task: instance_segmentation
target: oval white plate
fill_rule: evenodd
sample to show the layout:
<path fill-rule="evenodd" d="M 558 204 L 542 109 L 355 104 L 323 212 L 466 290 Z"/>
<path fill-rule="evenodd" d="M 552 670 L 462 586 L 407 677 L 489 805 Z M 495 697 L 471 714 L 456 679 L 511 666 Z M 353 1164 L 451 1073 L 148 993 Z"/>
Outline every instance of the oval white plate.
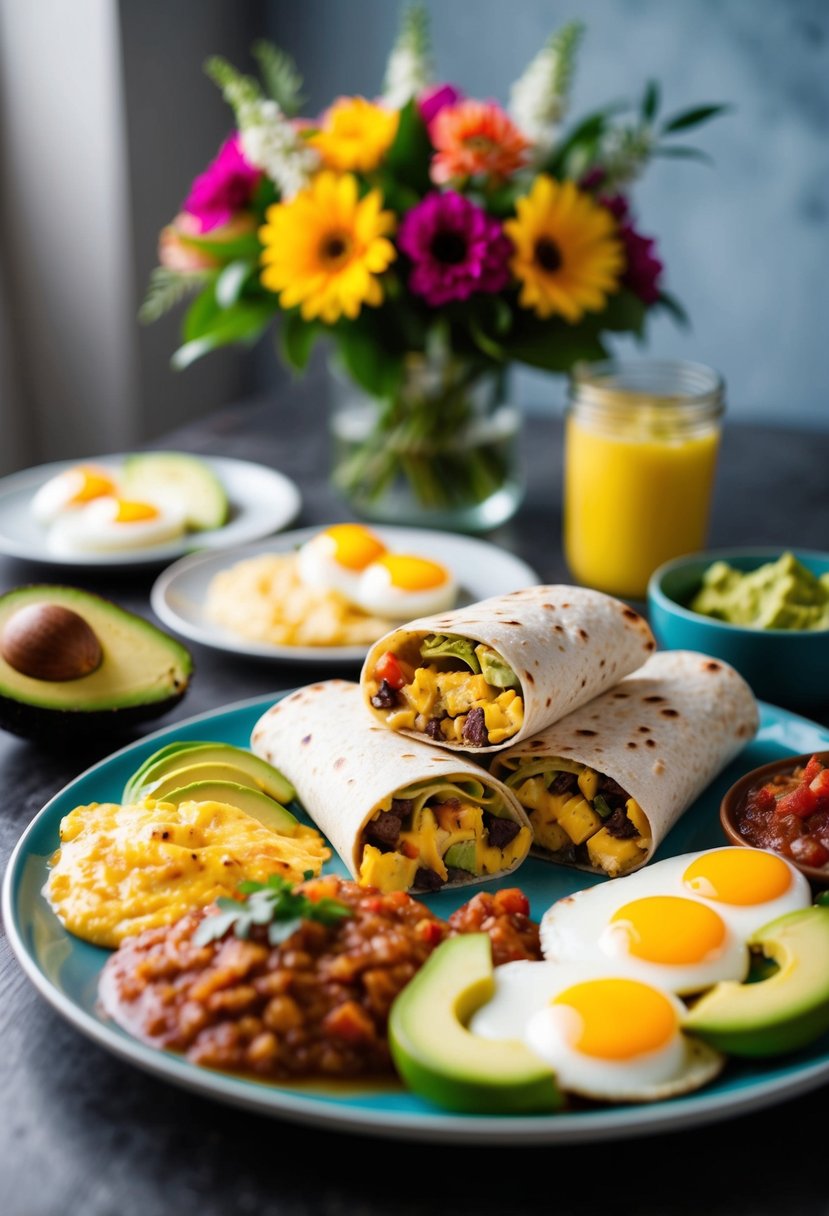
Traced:
<path fill-rule="evenodd" d="M 196 554 L 177 561 L 158 577 L 151 591 L 151 608 L 166 626 L 188 639 L 221 650 L 243 655 L 286 662 L 359 662 L 365 657 L 368 646 L 308 647 L 280 646 L 250 641 L 226 630 L 209 620 L 204 611 L 209 584 L 215 575 L 242 560 L 268 553 L 289 553 L 325 527 L 321 525 L 285 533 L 243 548 L 218 553 Z M 540 578 L 531 567 L 512 554 L 490 543 L 450 533 L 409 528 L 379 526 L 372 529 L 392 550 L 416 553 L 440 562 L 452 570 L 460 584 L 459 604 L 464 604 L 538 583 Z"/>
<path fill-rule="evenodd" d="M 237 459 L 199 455 L 199 459 L 211 468 L 222 483 L 230 501 L 231 510 L 228 522 L 220 528 L 185 535 L 165 544 L 114 553 L 67 555 L 53 552 L 48 547 L 46 530 L 31 516 L 31 501 L 38 488 L 52 477 L 78 464 L 79 460 L 56 462 L 27 469 L 0 479 L 0 553 L 30 561 L 65 567 L 124 567 L 165 564 L 195 550 L 214 549 L 244 544 L 269 535 L 287 526 L 299 512 L 302 497 L 296 484 L 280 472 L 262 465 Z M 123 453 L 89 459 L 106 468 L 116 470 L 127 454 Z"/>

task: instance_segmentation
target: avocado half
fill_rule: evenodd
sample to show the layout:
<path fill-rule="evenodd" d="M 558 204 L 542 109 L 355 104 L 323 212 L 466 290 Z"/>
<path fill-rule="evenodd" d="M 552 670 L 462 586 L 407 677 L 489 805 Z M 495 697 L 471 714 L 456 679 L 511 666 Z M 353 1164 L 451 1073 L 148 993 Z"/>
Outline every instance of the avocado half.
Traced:
<path fill-rule="evenodd" d="M 61 742 L 89 729 L 110 733 L 169 712 L 187 692 L 193 669 L 192 655 L 184 645 L 145 619 L 100 596 L 78 588 L 56 585 L 33 585 L 16 588 L 0 596 L 0 726 L 10 732 L 45 742 Z M 21 620 L 49 618 L 49 613 L 36 612 L 47 605 L 70 611 L 52 617 L 80 616 L 100 643 L 100 660 L 94 669 L 74 678 L 45 678 L 36 672 L 59 666 L 65 657 L 67 670 L 72 670 L 72 655 L 61 653 L 76 644 L 61 622 L 53 629 L 45 628 L 33 639 L 32 654 L 37 657 L 29 664 L 18 657 L 19 645 L 3 645 L 20 630 L 14 628 Z M 45 648 L 58 662 L 42 663 Z"/>

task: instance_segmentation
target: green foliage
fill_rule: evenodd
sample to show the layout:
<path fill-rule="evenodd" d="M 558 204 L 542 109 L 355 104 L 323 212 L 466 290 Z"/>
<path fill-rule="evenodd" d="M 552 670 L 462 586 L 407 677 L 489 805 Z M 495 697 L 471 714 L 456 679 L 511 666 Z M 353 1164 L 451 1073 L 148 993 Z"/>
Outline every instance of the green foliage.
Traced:
<path fill-rule="evenodd" d="M 232 931 L 237 938 L 248 939 L 253 928 L 266 926 L 269 945 L 275 946 L 286 940 L 301 924 L 303 920 L 311 920 L 331 927 L 353 914 L 351 909 L 341 901 L 327 897 L 312 902 L 303 892 L 295 890 L 290 882 L 278 875 L 273 875 L 264 883 L 244 882 L 239 885 L 239 892 L 247 897 L 243 902 L 221 897 L 216 902 L 219 912 L 203 919 L 193 935 L 193 943 L 200 947 L 219 940 Z"/>
<path fill-rule="evenodd" d="M 278 305 L 265 300 L 240 301 L 231 309 L 211 308 L 208 302 L 200 303 L 200 312 L 192 317 L 188 314 L 186 330 L 194 334 L 189 339 L 185 331 L 185 342 L 173 355 L 171 362 L 175 370 L 182 370 L 206 354 L 220 347 L 238 343 L 251 345 L 259 339 L 273 318 Z"/>
<path fill-rule="evenodd" d="M 431 42 L 428 10 L 425 4 L 416 2 L 408 5 L 403 12 L 397 44 L 407 47 L 414 56 L 424 59 L 431 53 Z"/>
<path fill-rule="evenodd" d="M 220 261 L 227 262 L 245 259 L 255 263 L 258 259 L 262 248 L 256 233 L 250 232 L 226 239 L 213 238 L 209 234 L 201 235 L 179 234 L 181 243 L 206 252 Z"/>
<path fill-rule="evenodd" d="M 430 187 L 429 171 L 432 149 L 427 130 L 414 99 L 410 99 L 401 110 L 396 135 L 384 161 L 384 180 L 391 179 L 403 184 L 417 197 L 422 196 Z"/>
<path fill-rule="evenodd" d="M 552 83 L 552 93 L 564 103 L 569 96 L 575 71 L 576 55 L 585 31 L 583 22 L 576 20 L 569 22 L 553 35 L 550 41 L 550 47 L 555 55 L 555 68 Z"/>
<path fill-rule="evenodd" d="M 731 111 L 732 107 L 725 104 L 712 104 L 693 108 L 679 113 L 662 124 L 661 130 L 663 134 L 674 133 L 687 130 L 706 122 L 713 118 Z"/>
<path fill-rule="evenodd" d="M 568 372 L 574 363 L 582 360 L 596 361 L 607 357 L 607 350 L 600 336 L 600 320 L 588 319 L 575 327 L 557 318 L 542 320 L 528 313 L 516 326 L 515 335 L 503 344 L 507 359 L 552 372 Z"/>
<path fill-rule="evenodd" d="M 194 292 L 199 290 L 214 277 L 214 272 L 206 270 L 182 272 L 173 270 L 158 265 L 151 273 L 146 294 L 138 312 L 138 319 L 141 324 L 148 324 L 154 322 Z"/>
<path fill-rule="evenodd" d="M 234 111 L 239 126 L 243 128 L 245 111 L 263 99 L 262 89 L 257 81 L 252 77 L 242 74 L 221 56 L 213 56 L 206 61 L 204 68 L 206 73 L 222 91 L 224 98 Z"/>
<path fill-rule="evenodd" d="M 596 316 L 596 323 L 601 325 L 601 329 L 613 332 L 629 332 L 639 337 L 643 336 L 647 314 L 647 308 L 644 302 L 631 291 L 623 288 L 611 295 L 604 311 Z"/>
<path fill-rule="evenodd" d="M 403 360 L 402 353 L 388 349 L 369 318 L 363 315 L 354 320 L 341 320 L 334 328 L 332 333 L 341 365 L 350 377 L 368 393 L 383 399 L 392 397 L 402 381 L 403 373 Z"/>
<path fill-rule="evenodd" d="M 252 53 L 257 62 L 266 92 L 280 107 L 285 114 L 291 117 L 299 113 L 306 100 L 302 93 L 303 78 L 291 56 L 264 38 L 254 43 Z"/>
<path fill-rule="evenodd" d="M 669 314 L 678 325 L 683 328 L 690 328 L 690 320 L 685 310 L 676 298 L 671 294 L 663 290 L 661 291 L 655 307 L 660 307 Z"/>
<path fill-rule="evenodd" d="M 285 362 L 297 373 L 302 373 L 306 368 L 314 345 L 323 328 L 318 322 L 304 321 L 298 309 L 282 312 L 279 331 L 279 350 Z"/>

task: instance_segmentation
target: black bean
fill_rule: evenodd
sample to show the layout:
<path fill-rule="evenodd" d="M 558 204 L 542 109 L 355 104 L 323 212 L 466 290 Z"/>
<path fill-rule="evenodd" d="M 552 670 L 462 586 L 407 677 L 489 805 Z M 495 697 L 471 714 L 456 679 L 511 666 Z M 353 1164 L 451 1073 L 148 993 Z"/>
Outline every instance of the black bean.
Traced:
<path fill-rule="evenodd" d="M 629 839 L 638 836 L 638 830 L 635 826 L 627 817 L 623 808 L 617 807 L 613 812 L 610 817 L 605 820 L 603 825 L 611 836 L 620 839 Z"/>
<path fill-rule="evenodd" d="M 382 709 L 394 708 L 398 703 L 398 692 L 384 679 L 380 685 L 378 691 L 371 698 L 371 703 L 375 708 Z"/>
<path fill-rule="evenodd" d="M 442 740 L 443 736 L 441 728 L 441 718 L 434 717 L 428 720 L 425 729 L 425 733 L 431 738 L 435 740 Z"/>
<path fill-rule="evenodd" d="M 484 821 L 489 839 L 489 844 L 495 847 L 503 848 L 511 842 L 517 835 L 521 827 L 515 820 L 485 814 Z"/>
<path fill-rule="evenodd" d="M 413 887 L 420 889 L 434 891 L 440 889 L 443 885 L 443 881 L 439 875 L 431 869 L 426 867 L 419 867 L 416 872 Z"/>
<path fill-rule="evenodd" d="M 577 784 L 577 778 L 576 774 L 566 771 L 560 771 L 554 778 L 549 787 L 549 791 L 555 794 L 562 794 L 573 790 Z"/>
<path fill-rule="evenodd" d="M 482 707 L 477 707 L 470 710 L 465 721 L 462 734 L 463 741 L 473 747 L 486 746 L 489 741 L 488 733 L 486 728 L 484 711 Z"/>
<path fill-rule="evenodd" d="M 383 812 L 367 824 L 364 833 L 365 841 L 378 847 L 383 851 L 393 851 L 396 847 L 399 839 L 403 816 L 394 808 L 389 811 Z"/>

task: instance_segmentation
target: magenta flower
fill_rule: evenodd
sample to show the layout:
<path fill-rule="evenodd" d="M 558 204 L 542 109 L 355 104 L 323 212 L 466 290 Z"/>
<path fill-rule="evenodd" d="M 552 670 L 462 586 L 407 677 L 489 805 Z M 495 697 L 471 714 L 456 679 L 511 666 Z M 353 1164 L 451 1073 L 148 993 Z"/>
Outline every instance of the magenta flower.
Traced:
<path fill-rule="evenodd" d="M 476 292 L 496 293 L 509 282 L 509 259 L 512 253 L 512 245 L 503 233 L 500 223 L 460 194 L 449 191 L 444 193 L 431 193 L 406 215 L 400 227 L 398 244 L 414 265 L 408 284 L 412 292 L 423 297 L 429 306 L 438 307 L 455 300 L 464 300 Z"/>
<path fill-rule="evenodd" d="M 183 207 L 185 212 L 195 217 L 199 224 L 199 231 L 203 233 L 226 224 L 240 211 L 248 206 L 260 177 L 260 171 L 249 164 L 241 150 L 238 132 L 225 141 L 216 157 L 202 174 L 195 179 Z"/>
<path fill-rule="evenodd" d="M 428 129 L 436 116 L 444 107 L 453 105 L 462 100 L 464 95 L 460 90 L 449 84 L 435 86 L 423 91 L 418 98 L 418 107 L 422 118 Z"/>
<path fill-rule="evenodd" d="M 646 237 L 635 230 L 630 213 L 628 201 L 621 194 L 599 200 L 611 211 L 618 223 L 618 234 L 624 246 L 626 258 L 626 268 L 621 281 L 646 304 L 651 305 L 658 300 L 660 293 L 660 281 L 664 268 L 663 264 L 655 254 L 656 242 L 654 238 Z"/>

